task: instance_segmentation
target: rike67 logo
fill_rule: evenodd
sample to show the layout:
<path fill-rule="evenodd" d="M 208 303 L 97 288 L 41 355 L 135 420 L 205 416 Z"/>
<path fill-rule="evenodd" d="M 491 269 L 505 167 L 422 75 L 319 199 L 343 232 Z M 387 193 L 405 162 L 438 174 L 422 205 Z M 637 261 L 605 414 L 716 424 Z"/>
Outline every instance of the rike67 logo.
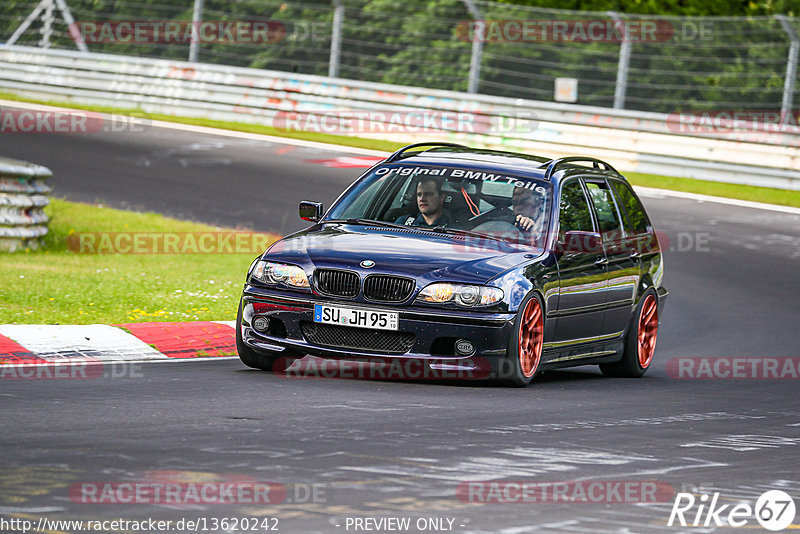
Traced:
<path fill-rule="evenodd" d="M 691 493 L 677 492 L 667 526 L 696 527 L 742 527 L 751 525 L 753 518 L 765 529 L 772 531 L 779 531 L 790 527 L 794 521 L 796 510 L 794 501 L 786 492 L 779 490 L 770 490 L 759 496 L 754 507 L 747 503 L 739 503 L 719 504 L 720 493 L 716 491 L 713 495 L 701 494 L 699 497 Z"/>

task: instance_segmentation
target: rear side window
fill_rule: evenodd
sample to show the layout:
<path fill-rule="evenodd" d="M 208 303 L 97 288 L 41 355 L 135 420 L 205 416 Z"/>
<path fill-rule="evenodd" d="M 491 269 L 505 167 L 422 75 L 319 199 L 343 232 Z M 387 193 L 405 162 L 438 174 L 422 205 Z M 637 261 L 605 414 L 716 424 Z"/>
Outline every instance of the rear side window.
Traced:
<path fill-rule="evenodd" d="M 648 233 L 649 220 L 641 203 L 628 184 L 617 180 L 612 180 L 611 182 L 616 192 L 625 213 L 625 226 L 626 232 L 631 235 Z"/>
<path fill-rule="evenodd" d="M 621 232 L 621 219 L 616 206 L 611 190 L 606 182 L 590 182 L 586 182 L 587 189 L 594 205 L 601 233 L 603 234 L 604 238 L 616 236 L 618 237 Z"/>
<path fill-rule="evenodd" d="M 565 232 L 570 231 L 585 231 L 590 232 L 594 231 L 590 210 L 586 197 L 579 181 L 573 180 L 566 183 L 562 188 L 561 192 L 559 222 L 559 238 L 563 240 Z"/>

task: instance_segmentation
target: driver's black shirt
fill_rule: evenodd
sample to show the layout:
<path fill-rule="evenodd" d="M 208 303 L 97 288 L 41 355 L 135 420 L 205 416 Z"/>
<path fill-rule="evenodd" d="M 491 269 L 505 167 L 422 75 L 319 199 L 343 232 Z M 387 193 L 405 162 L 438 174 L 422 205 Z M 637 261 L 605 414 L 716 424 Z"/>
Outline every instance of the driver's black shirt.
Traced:
<path fill-rule="evenodd" d="M 439 226 L 446 226 L 450 224 L 450 219 L 447 212 L 443 211 L 441 215 L 430 225 L 426 222 L 422 214 L 420 212 L 416 218 L 412 218 L 412 216 L 402 216 L 395 221 L 396 224 L 402 224 L 408 226 L 427 228 L 433 228 Z"/>

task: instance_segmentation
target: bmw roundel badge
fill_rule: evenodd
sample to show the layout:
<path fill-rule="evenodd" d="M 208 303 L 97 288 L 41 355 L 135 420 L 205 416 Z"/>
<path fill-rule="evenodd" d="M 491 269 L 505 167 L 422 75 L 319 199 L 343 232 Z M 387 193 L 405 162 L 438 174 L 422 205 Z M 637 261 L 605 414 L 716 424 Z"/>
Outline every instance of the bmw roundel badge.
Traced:
<path fill-rule="evenodd" d="M 375 262 L 372 260 L 363 260 L 362 262 L 361 260 L 360 266 L 364 268 L 371 268 L 375 266 Z"/>

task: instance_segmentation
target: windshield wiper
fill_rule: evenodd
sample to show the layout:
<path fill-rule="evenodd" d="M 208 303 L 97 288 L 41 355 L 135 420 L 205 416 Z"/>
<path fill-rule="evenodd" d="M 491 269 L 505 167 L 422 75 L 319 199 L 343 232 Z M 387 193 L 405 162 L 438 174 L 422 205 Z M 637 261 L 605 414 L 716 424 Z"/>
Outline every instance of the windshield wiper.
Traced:
<path fill-rule="evenodd" d="M 418 231 L 445 234 L 452 234 L 480 238 L 486 238 L 502 242 L 508 242 L 505 238 L 468 230 L 451 228 L 444 226 L 437 226 L 432 228 L 416 227 L 389 222 L 363 218 L 348 218 L 344 219 L 333 219 L 320 221 L 324 223 L 343 223 L 357 225 L 368 225 L 402 229 L 406 230 L 411 229 Z"/>
<path fill-rule="evenodd" d="M 505 238 L 468 230 L 445 227 L 446 226 L 437 226 L 429 230 L 438 233 L 447 233 L 467 236 L 481 238 L 488 238 L 494 240 L 503 242 L 507 241 Z"/>

